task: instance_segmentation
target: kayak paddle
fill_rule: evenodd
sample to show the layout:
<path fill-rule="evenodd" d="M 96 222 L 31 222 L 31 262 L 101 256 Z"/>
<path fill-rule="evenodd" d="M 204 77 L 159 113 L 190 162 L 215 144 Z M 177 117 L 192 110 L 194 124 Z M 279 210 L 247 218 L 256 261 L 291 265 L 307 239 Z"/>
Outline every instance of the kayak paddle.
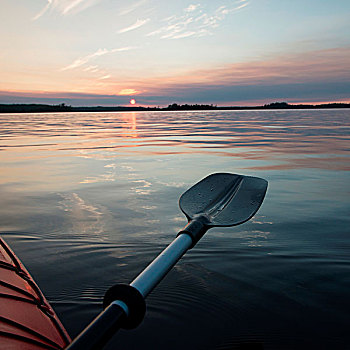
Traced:
<path fill-rule="evenodd" d="M 146 311 L 145 298 L 164 277 L 184 254 L 195 245 L 208 229 L 215 227 L 235 226 L 243 223 L 252 218 L 262 204 L 267 188 L 267 181 L 260 178 L 227 173 L 217 173 L 208 176 L 190 188 L 180 197 L 179 206 L 188 219 L 188 225 L 180 231 L 174 241 L 143 271 L 129 284 L 118 284 L 110 288 L 106 293 L 104 299 L 104 310 L 90 324 L 67 348 L 71 350 L 82 349 L 101 349 L 116 332 L 121 328 L 129 329 L 136 328 L 142 321 Z"/>

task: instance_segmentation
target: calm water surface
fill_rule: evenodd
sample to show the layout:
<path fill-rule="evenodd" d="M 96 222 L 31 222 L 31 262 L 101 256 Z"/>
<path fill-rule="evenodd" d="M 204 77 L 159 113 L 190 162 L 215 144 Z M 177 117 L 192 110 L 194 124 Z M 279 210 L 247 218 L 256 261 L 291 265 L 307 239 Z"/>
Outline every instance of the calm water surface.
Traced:
<path fill-rule="evenodd" d="M 128 283 L 171 241 L 186 222 L 177 205 L 178 198 L 185 190 L 202 178 L 213 172 L 229 172 L 262 177 L 270 182 L 264 205 L 251 221 L 233 228 L 212 229 L 178 264 L 147 300 L 148 312 L 143 324 L 134 331 L 121 331 L 107 349 L 239 349 L 243 348 L 270 349 L 349 349 L 350 287 L 350 195 L 350 110 L 291 111 L 244 111 L 29 114 L 0 115 L 0 232 L 34 277 L 73 337 L 101 310 L 101 301 L 106 288 L 118 282 Z"/>

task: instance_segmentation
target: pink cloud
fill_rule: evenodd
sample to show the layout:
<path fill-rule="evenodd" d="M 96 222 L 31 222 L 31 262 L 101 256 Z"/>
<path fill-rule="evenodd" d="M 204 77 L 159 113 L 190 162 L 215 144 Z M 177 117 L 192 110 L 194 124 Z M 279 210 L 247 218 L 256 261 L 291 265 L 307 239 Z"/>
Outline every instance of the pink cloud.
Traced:
<path fill-rule="evenodd" d="M 167 93 L 166 89 L 179 89 L 191 87 L 206 88 L 204 87 L 224 86 L 269 84 L 271 85 L 300 83 L 307 82 L 338 81 L 350 81 L 350 48 L 338 48 L 326 50 L 314 51 L 302 54 L 284 55 L 277 57 L 264 60 L 238 63 L 225 65 L 219 68 L 207 68 L 189 71 L 185 73 L 177 74 L 175 73 L 166 77 L 151 78 L 141 81 L 134 82 L 140 90 L 145 90 L 160 93 L 163 91 Z"/>
<path fill-rule="evenodd" d="M 337 48 L 326 50 L 314 51 L 302 54 L 281 55 L 263 60 L 223 65 L 219 67 L 197 69 L 184 72 L 175 72 L 171 74 L 156 77 L 143 75 L 139 78 L 121 79 L 116 80 L 116 71 L 107 79 L 103 80 L 105 85 L 89 84 L 83 84 L 84 90 L 75 87 L 74 92 L 81 93 L 81 96 L 69 95 L 74 91 L 67 89 L 65 94 L 69 100 L 86 98 L 95 101 L 100 98 L 102 103 L 108 100 L 117 104 L 116 96 L 138 94 L 139 102 L 146 105 L 166 105 L 173 102 L 186 103 L 212 103 L 220 105 L 254 105 L 267 103 L 282 99 L 292 103 L 308 103 L 337 101 L 346 102 L 350 100 L 350 48 Z M 22 91 L 29 98 L 39 96 L 50 98 L 47 94 L 39 91 L 35 92 L 26 92 Z M 85 58 L 80 59 L 89 72 L 95 68 Z M 20 96 L 21 92 L 0 92 L 0 96 Z M 52 92 L 52 98 L 64 95 Z M 100 71 L 105 77 L 109 73 Z M 63 84 L 60 91 L 64 91 Z M 99 53 L 104 55 L 104 50 Z M 6 97 L 1 100 L 5 101 Z"/>

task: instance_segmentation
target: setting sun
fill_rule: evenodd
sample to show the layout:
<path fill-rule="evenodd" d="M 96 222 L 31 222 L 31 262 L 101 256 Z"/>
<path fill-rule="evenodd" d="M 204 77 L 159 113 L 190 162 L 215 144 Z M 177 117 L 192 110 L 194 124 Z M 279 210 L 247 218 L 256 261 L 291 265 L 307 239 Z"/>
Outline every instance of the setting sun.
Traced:
<path fill-rule="evenodd" d="M 136 101 L 135 99 L 131 99 L 130 102 L 131 105 L 135 105 Z"/>

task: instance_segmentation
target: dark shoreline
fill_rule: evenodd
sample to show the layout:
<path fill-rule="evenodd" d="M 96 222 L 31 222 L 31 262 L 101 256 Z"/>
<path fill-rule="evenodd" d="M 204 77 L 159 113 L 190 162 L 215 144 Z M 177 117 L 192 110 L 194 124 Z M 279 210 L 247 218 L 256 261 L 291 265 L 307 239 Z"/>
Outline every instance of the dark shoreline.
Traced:
<path fill-rule="evenodd" d="M 121 106 L 107 107 L 102 106 L 84 107 L 74 107 L 66 105 L 64 103 L 57 105 L 35 104 L 0 104 L 0 113 L 38 113 L 61 112 L 114 112 L 137 111 L 182 111 L 205 110 L 260 110 L 283 109 L 322 109 L 345 108 L 350 108 L 350 103 L 333 103 L 313 105 L 293 104 L 289 104 L 285 102 L 276 102 L 274 103 L 266 104 L 262 106 L 241 106 L 223 107 L 211 105 L 197 105 L 199 104 L 191 105 L 186 104 L 184 105 L 179 105 L 175 103 L 163 108 L 157 107 L 125 107 Z"/>

